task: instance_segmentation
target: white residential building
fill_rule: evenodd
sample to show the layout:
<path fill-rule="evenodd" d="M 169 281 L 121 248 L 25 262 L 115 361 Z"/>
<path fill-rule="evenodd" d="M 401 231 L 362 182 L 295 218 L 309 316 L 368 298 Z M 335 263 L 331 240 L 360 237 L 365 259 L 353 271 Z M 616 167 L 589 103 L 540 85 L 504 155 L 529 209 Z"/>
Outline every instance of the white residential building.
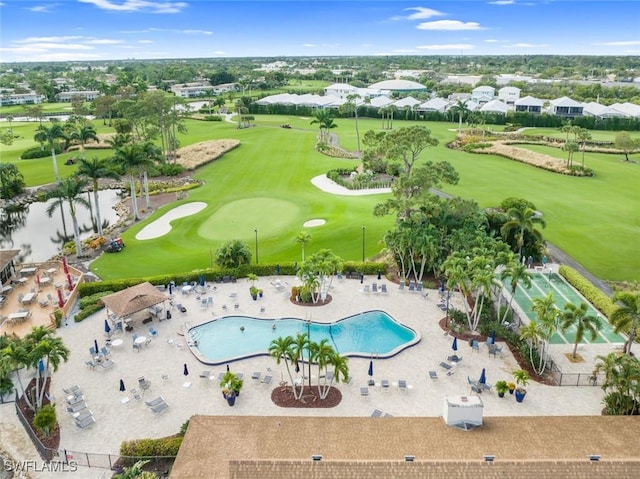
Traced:
<path fill-rule="evenodd" d="M 501 114 L 505 115 L 509 110 L 508 105 L 500 100 L 495 99 L 486 103 L 480 107 L 479 111 L 481 112 L 488 113 Z"/>
<path fill-rule="evenodd" d="M 514 105 L 516 112 L 538 114 L 542 113 L 542 109 L 544 105 L 544 101 L 540 99 L 530 96 L 526 96 L 515 101 Z"/>
<path fill-rule="evenodd" d="M 79 90 L 75 91 L 61 92 L 56 95 L 56 100 L 60 102 L 71 102 L 73 98 L 77 97 L 81 97 L 85 101 L 90 102 L 101 96 L 100 92 L 96 90 Z"/>
<path fill-rule="evenodd" d="M 480 105 L 482 105 L 494 99 L 495 95 L 495 88 L 490 86 L 483 85 L 473 89 L 471 95 L 471 99 Z"/>
<path fill-rule="evenodd" d="M 583 105 L 580 103 L 566 96 L 556 99 L 550 101 L 549 113 L 554 115 L 563 117 L 568 119 L 573 118 L 578 116 L 582 116 L 583 112 Z"/>
<path fill-rule="evenodd" d="M 441 98 L 436 97 L 425 102 L 421 104 L 417 107 L 417 110 L 425 113 L 430 112 L 434 112 L 445 113 L 450 103 Z"/>
<path fill-rule="evenodd" d="M 171 91 L 177 96 L 183 98 L 189 98 L 200 97 L 206 95 L 210 95 L 213 90 L 214 92 L 214 87 L 206 82 L 193 82 L 191 83 L 187 83 L 176 85 L 171 85 Z"/>
<path fill-rule="evenodd" d="M 12 92 L 3 93 L 0 97 L 0 105 L 4 106 L 13 105 L 38 104 L 42 103 L 45 98 L 44 95 L 40 95 L 33 91 L 28 93 L 21 93 L 17 94 Z"/>
<path fill-rule="evenodd" d="M 507 86 L 499 89 L 498 94 L 498 99 L 504 103 L 510 106 L 514 105 L 516 100 L 520 98 L 520 94 L 521 90 L 519 88 Z"/>

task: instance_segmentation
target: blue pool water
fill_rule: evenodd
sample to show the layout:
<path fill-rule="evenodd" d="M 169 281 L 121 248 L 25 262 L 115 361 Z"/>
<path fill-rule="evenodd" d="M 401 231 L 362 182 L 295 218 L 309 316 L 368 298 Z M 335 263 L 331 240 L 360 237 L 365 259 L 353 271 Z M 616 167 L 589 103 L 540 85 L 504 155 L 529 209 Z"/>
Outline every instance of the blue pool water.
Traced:
<path fill-rule="evenodd" d="M 189 329 L 188 338 L 198 346 L 192 346 L 200 360 L 208 364 L 221 364 L 244 358 L 260 355 L 267 355 L 269 346 L 273 339 L 309 332 L 312 341 L 319 342 L 326 338 L 338 353 L 346 356 L 363 357 L 389 357 L 418 342 L 421 338 L 415 331 L 397 322 L 383 311 L 369 311 L 345 318 L 331 324 L 311 322 L 293 318 L 273 319 L 261 319 L 242 316 L 230 316 L 217 319 Z"/>

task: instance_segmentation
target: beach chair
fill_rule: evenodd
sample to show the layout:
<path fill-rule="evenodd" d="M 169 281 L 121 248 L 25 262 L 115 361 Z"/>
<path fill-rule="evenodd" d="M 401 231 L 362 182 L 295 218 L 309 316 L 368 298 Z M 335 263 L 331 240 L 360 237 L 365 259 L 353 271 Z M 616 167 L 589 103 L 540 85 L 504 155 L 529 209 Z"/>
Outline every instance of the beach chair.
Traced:
<path fill-rule="evenodd" d="M 383 413 L 382 411 L 378 409 L 373 409 L 375 410 L 371 413 L 371 417 L 381 417 Z"/>
<path fill-rule="evenodd" d="M 400 391 L 407 391 L 407 384 L 406 380 L 402 379 L 401 378 L 398 382 L 398 387 Z"/>
<path fill-rule="evenodd" d="M 96 364 L 94 360 L 88 360 L 90 361 L 86 361 L 85 363 L 90 369 L 95 370 Z"/>
<path fill-rule="evenodd" d="M 416 285 L 416 292 L 422 292 L 423 290 L 423 284 L 420 282 L 419 281 Z"/>
<path fill-rule="evenodd" d="M 155 414 L 159 414 L 165 410 L 168 409 L 169 405 L 165 402 L 163 402 L 159 404 L 150 408 Z"/>
<path fill-rule="evenodd" d="M 386 283 L 382 283 L 380 287 L 380 291 L 382 294 L 386 294 L 388 293 Z"/>
<path fill-rule="evenodd" d="M 76 422 L 80 422 L 84 420 L 89 417 L 93 416 L 93 414 L 91 410 L 87 408 L 86 408 L 81 411 L 76 413 L 73 413 L 74 418 Z"/>
<path fill-rule="evenodd" d="M 377 283 L 373 283 L 372 286 L 372 292 L 374 293 L 378 293 L 378 287 Z"/>
<path fill-rule="evenodd" d="M 145 401 L 145 404 L 149 407 L 153 407 L 166 401 L 164 399 L 162 396 L 160 396 L 150 401 Z"/>
<path fill-rule="evenodd" d="M 106 347 L 102 347 L 101 350 L 102 355 L 106 358 L 106 357 L 110 356 L 110 352 L 109 351 Z"/>
<path fill-rule="evenodd" d="M 155 337 L 159 334 L 158 333 L 153 327 L 149 327 L 148 330 L 151 337 Z"/>
<path fill-rule="evenodd" d="M 448 371 L 452 369 L 452 366 L 449 364 L 443 361 L 439 363 L 439 364 L 442 368 Z"/>
<path fill-rule="evenodd" d="M 131 391 L 132 394 L 136 400 L 140 400 L 142 399 L 140 395 L 137 390 L 138 389 L 132 388 Z"/>
<path fill-rule="evenodd" d="M 96 421 L 92 414 L 91 416 L 87 417 L 81 421 L 76 421 L 76 424 L 78 428 L 84 429 L 89 426 L 95 423 Z"/>
<path fill-rule="evenodd" d="M 480 386 L 476 383 L 477 382 L 469 377 L 468 378 L 468 383 L 472 392 L 478 394 L 482 392 Z"/>
<path fill-rule="evenodd" d="M 90 354 L 93 358 L 94 357 L 98 355 L 98 353 L 94 346 L 90 347 Z"/>
<path fill-rule="evenodd" d="M 381 382 L 381 387 L 384 388 L 389 388 L 389 380 L 385 379 L 382 379 Z"/>
<path fill-rule="evenodd" d="M 434 370 L 430 370 L 429 373 L 430 379 L 433 380 L 437 380 L 438 378 L 437 372 Z"/>
<path fill-rule="evenodd" d="M 210 371 L 208 370 L 203 370 L 200 374 L 199 376 L 200 378 L 209 379 L 210 375 Z"/>
<path fill-rule="evenodd" d="M 499 346 L 494 345 L 489 349 L 489 353 L 490 357 L 492 355 L 496 358 L 498 354 L 502 355 L 503 346 L 497 347 Z"/>
<path fill-rule="evenodd" d="M 393 415 L 389 413 L 385 413 L 383 417 L 388 418 L 392 418 L 393 416 Z"/>
<path fill-rule="evenodd" d="M 144 395 L 144 391 L 150 388 L 151 382 L 147 380 L 143 377 L 139 377 L 138 379 L 138 383 L 140 388 L 143 392 Z"/>
<path fill-rule="evenodd" d="M 410 280 L 409 286 L 408 290 L 412 292 L 414 292 L 416 288 L 416 285 L 414 280 Z"/>
<path fill-rule="evenodd" d="M 252 373 L 251 378 L 256 380 L 260 380 L 261 373 L 258 371 Z"/>
<path fill-rule="evenodd" d="M 115 365 L 115 362 L 110 359 L 108 359 L 100 363 L 100 367 L 101 366 L 105 369 L 109 369 Z"/>
<path fill-rule="evenodd" d="M 368 387 L 365 386 L 360 388 L 360 392 L 361 396 L 368 396 L 369 394 L 369 392 Z"/>
<path fill-rule="evenodd" d="M 262 378 L 261 383 L 266 385 L 268 386 L 271 382 L 272 380 L 272 376 L 270 375 L 266 375 Z"/>
<path fill-rule="evenodd" d="M 399 291 L 403 291 L 405 286 L 405 284 L 403 280 L 401 280 L 399 284 Z"/>
<path fill-rule="evenodd" d="M 213 298 L 212 296 L 208 296 L 207 299 L 207 307 L 212 307 L 213 305 Z"/>
<path fill-rule="evenodd" d="M 472 340 L 472 351 L 478 353 L 479 353 L 479 344 L 477 340 Z"/>
<path fill-rule="evenodd" d="M 367 283 L 367 285 L 364 285 L 364 287 L 363 292 L 366 293 L 370 293 L 370 287 Z"/>
<path fill-rule="evenodd" d="M 68 395 L 72 394 L 77 395 L 82 395 L 82 393 L 81 388 L 77 385 L 75 385 L 68 388 L 63 388 L 63 392 Z"/>

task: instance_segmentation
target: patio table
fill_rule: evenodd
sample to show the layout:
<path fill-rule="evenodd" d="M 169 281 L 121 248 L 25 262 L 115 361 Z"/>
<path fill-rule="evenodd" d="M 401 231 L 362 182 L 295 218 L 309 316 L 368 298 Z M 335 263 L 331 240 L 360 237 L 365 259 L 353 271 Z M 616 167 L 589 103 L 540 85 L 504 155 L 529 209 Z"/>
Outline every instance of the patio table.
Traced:
<path fill-rule="evenodd" d="M 37 270 L 38 269 L 34 267 L 30 267 L 28 268 L 24 268 L 21 270 L 20 271 L 21 276 L 30 276 L 35 274 Z"/>
<path fill-rule="evenodd" d="M 36 296 L 36 294 L 32 292 L 25 294 L 22 300 L 22 304 L 31 304 L 31 303 Z"/>

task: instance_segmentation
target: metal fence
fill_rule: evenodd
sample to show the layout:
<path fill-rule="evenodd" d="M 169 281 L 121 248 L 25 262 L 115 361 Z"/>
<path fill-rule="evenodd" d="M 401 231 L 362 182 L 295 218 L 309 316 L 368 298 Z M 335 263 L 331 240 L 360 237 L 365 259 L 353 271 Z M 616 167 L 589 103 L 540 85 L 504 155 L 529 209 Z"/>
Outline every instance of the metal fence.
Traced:
<path fill-rule="evenodd" d="M 15 405 L 16 413 L 25 430 L 32 441 L 36 449 L 44 461 L 51 461 L 54 457 L 56 451 L 48 448 L 42 443 L 24 415 L 20 409 L 18 401 L 15 401 Z"/>
<path fill-rule="evenodd" d="M 563 372 L 553 360 L 550 356 L 547 366 L 547 368 L 549 375 L 557 386 L 601 386 L 605 379 L 605 374 L 594 372 L 587 373 Z"/>

